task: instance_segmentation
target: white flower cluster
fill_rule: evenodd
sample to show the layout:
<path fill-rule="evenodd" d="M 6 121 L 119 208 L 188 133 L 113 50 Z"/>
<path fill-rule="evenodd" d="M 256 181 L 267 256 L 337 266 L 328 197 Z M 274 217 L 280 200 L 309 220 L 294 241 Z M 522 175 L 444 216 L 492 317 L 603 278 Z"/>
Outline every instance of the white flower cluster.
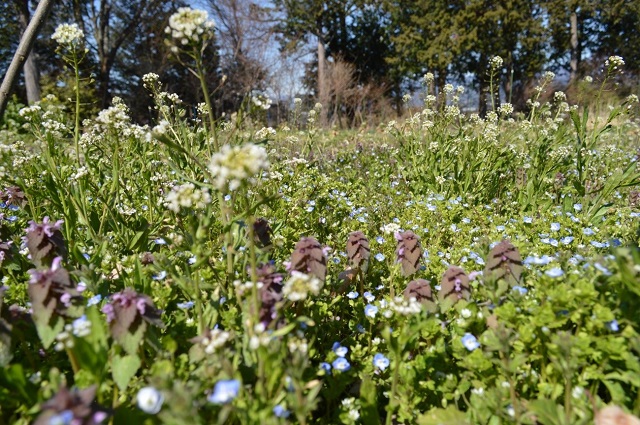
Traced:
<path fill-rule="evenodd" d="M 276 131 L 271 127 L 262 127 L 261 129 L 257 131 L 255 135 L 256 139 L 261 139 L 259 140 L 265 139 L 276 136 Z"/>
<path fill-rule="evenodd" d="M 270 109 L 272 102 L 268 97 L 262 96 L 253 96 L 251 100 L 254 105 L 259 108 L 266 110 Z"/>
<path fill-rule="evenodd" d="M 192 208 L 192 207 L 201 209 L 211 202 L 211 198 L 206 188 L 202 189 L 196 188 L 194 184 L 189 182 L 173 188 L 166 196 L 165 201 L 165 205 L 172 211 L 178 213 L 182 207 L 185 208 Z"/>
<path fill-rule="evenodd" d="M 220 152 L 213 155 L 209 164 L 209 169 L 215 179 L 213 183 L 216 188 L 221 191 L 226 193 L 230 191 L 234 191 L 245 183 L 254 184 L 254 176 L 263 171 L 268 171 L 270 165 L 266 151 L 263 147 L 252 144 L 248 144 L 241 146 L 232 146 L 226 145 L 221 148 Z"/>
<path fill-rule="evenodd" d="M 490 66 L 492 70 L 499 70 L 503 65 L 503 59 L 499 56 L 493 56 L 490 60 Z"/>
<path fill-rule="evenodd" d="M 202 39 L 206 38 L 208 34 L 212 32 L 214 27 L 214 22 L 208 19 L 208 14 L 205 10 L 193 9 L 186 7 L 178 8 L 178 12 L 173 14 L 169 19 L 169 24 L 165 29 L 165 33 L 170 35 L 182 45 L 186 45 L 192 42 L 198 42 Z"/>
<path fill-rule="evenodd" d="M 144 87 L 149 90 L 153 90 L 159 83 L 160 82 L 160 78 L 158 74 L 154 73 L 148 73 L 144 75 L 143 75 L 142 79 Z"/>
<path fill-rule="evenodd" d="M 203 347 L 206 354 L 213 354 L 217 349 L 221 347 L 229 340 L 230 336 L 229 332 L 218 329 L 213 329 L 209 331 L 209 335 L 201 340 L 200 342 Z"/>
<path fill-rule="evenodd" d="M 605 67 L 611 70 L 612 71 L 616 70 L 620 67 L 624 66 L 625 64 L 624 60 L 622 57 L 618 56 L 610 56 L 605 62 Z"/>
<path fill-rule="evenodd" d="M 291 276 L 285 283 L 283 287 L 283 293 L 290 301 L 298 301 L 306 299 L 309 293 L 315 295 L 319 294 L 322 287 L 322 282 L 314 276 L 305 274 L 297 271 L 292 271 Z"/>
<path fill-rule="evenodd" d="M 502 103 L 497 109 L 498 113 L 503 116 L 507 116 L 513 113 L 514 109 L 512 104 L 510 103 Z"/>
<path fill-rule="evenodd" d="M 422 305 L 412 296 L 408 301 L 402 297 L 394 297 L 396 298 L 390 302 L 390 308 L 397 313 L 401 315 L 406 316 L 414 314 L 419 314 L 422 310 Z"/>
<path fill-rule="evenodd" d="M 76 47 L 81 44 L 84 38 L 84 34 L 77 24 L 68 24 L 60 24 L 55 30 L 51 38 L 55 41 L 60 45 L 66 47 Z"/>

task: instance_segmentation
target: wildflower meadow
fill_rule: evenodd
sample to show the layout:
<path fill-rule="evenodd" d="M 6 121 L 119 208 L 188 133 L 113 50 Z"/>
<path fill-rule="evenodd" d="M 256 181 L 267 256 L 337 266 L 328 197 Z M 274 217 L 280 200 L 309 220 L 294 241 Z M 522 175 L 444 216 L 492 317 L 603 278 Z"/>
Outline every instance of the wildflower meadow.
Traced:
<path fill-rule="evenodd" d="M 0 424 L 481 424 L 635 424 L 640 410 L 640 187 L 638 98 L 634 95 L 615 97 L 615 77 L 625 69 L 623 57 L 609 56 L 599 75 L 581 82 L 581 102 L 571 105 L 563 92 L 553 90 L 556 77 L 551 71 L 540 75 L 525 114 L 508 103 L 493 103 L 485 116 L 462 111 L 460 99 L 466 88 L 449 84 L 434 96 L 434 75 L 425 74 L 418 107 L 394 121 L 347 131 L 322 127 L 318 119 L 325 105 L 295 100 L 287 118 L 271 129 L 265 118 L 267 99 L 255 98 L 233 114 L 215 114 L 202 55 L 216 28 L 205 12 L 183 7 L 170 18 L 163 37 L 177 61 L 199 79 L 203 102 L 192 106 L 164 88 L 162 79 L 152 72 L 140 77 L 153 103 L 154 123 L 142 126 L 131 119 L 127 104 L 116 96 L 108 108 L 88 115 L 81 97 L 85 34 L 76 24 L 59 25 L 53 37 L 75 91 L 68 100 L 49 95 L 36 104 L 8 109 L 0 136 Z M 504 64 L 496 55 L 486 69 L 490 84 Z"/>

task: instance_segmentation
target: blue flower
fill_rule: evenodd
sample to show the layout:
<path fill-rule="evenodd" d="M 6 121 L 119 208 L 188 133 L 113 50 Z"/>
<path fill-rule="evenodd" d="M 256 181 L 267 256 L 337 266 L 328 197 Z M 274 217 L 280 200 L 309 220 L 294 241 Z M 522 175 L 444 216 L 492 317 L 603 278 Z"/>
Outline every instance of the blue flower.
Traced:
<path fill-rule="evenodd" d="M 166 245 L 167 243 L 165 239 L 163 238 L 158 238 L 154 240 L 154 243 L 158 245 Z"/>
<path fill-rule="evenodd" d="M 284 418 L 288 418 L 290 414 L 291 413 L 280 404 L 278 404 L 273 408 L 273 412 L 276 417 Z"/>
<path fill-rule="evenodd" d="M 476 337 L 473 334 L 469 333 L 465 333 L 465 334 L 461 339 L 462 343 L 467 350 L 472 351 L 480 347 L 480 343 L 478 342 Z"/>
<path fill-rule="evenodd" d="M 87 303 L 88 308 L 89 307 L 98 304 L 102 299 L 102 295 L 98 294 L 89 299 Z"/>
<path fill-rule="evenodd" d="M 72 411 L 70 410 L 65 410 L 60 413 L 49 418 L 49 424 L 52 425 L 67 425 L 71 424 L 74 419 L 74 415 Z"/>
<path fill-rule="evenodd" d="M 532 222 L 532 218 L 527 216 L 523 217 L 523 222 L 527 224 L 531 224 Z"/>
<path fill-rule="evenodd" d="M 501 232 L 505 230 L 505 226 L 503 225 L 498 225 L 497 227 L 496 225 L 496 229 Z"/>
<path fill-rule="evenodd" d="M 581 211 L 582 209 L 582 204 L 578 203 L 577 203 L 573 205 L 574 210 L 577 211 Z"/>
<path fill-rule="evenodd" d="M 374 296 L 368 291 L 366 291 L 363 295 L 367 302 L 373 302 L 375 300 L 375 296 Z"/>
<path fill-rule="evenodd" d="M 350 299 L 354 299 L 358 297 L 359 296 L 358 292 L 354 291 L 347 293 L 347 297 Z"/>
<path fill-rule="evenodd" d="M 593 235 L 596 233 L 590 228 L 583 228 L 583 230 L 582 230 L 584 235 L 589 236 Z"/>
<path fill-rule="evenodd" d="M 333 345 L 332 349 L 335 354 L 340 357 L 344 357 L 348 352 L 348 348 L 341 345 L 340 343 L 336 342 Z"/>
<path fill-rule="evenodd" d="M 561 238 L 559 241 L 565 245 L 567 245 L 574 241 L 574 237 L 572 236 L 568 236 Z"/>
<path fill-rule="evenodd" d="M 377 236 L 376 239 L 377 243 L 381 244 L 384 243 L 385 239 L 381 236 Z"/>
<path fill-rule="evenodd" d="M 611 276 L 612 273 L 604 266 L 598 263 L 594 263 L 594 267 L 601 272 L 606 276 Z"/>
<path fill-rule="evenodd" d="M 553 223 L 551 223 L 551 231 L 558 231 L 560 230 L 561 226 L 559 223 L 555 222 Z"/>
<path fill-rule="evenodd" d="M 591 245 L 597 248 L 605 248 L 609 247 L 609 243 L 607 242 L 605 242 L 591 241 Z"/>
<path fill-rule="evenodd" d="M 162 280 L 167 277 L 167 272 L 165 271 L 161 271 L 157 274 L 152 276 L 152 279 L 155 280 Z"/>
<path fill-rule="evenodd" d="M 178 303 L 177 306 L 178 308 L 183 309 L 189 309 L 193 307 L 194 306 L 194 302 L 192 301 L 188 301 L 186 302 Z"/>
<path fill-rule="evenodd" d="M 523 263 L 527 265 L 546 265 L 550 263 L 553 259 L 553 258 L 545 254 L 541 257 L 529 256 L 524 259 Z"/>
<path fill-rule="evenodd" d="M 338 358 L 332 362 L 332 368 L 341 372 L 345 372 L 349 370 L 351 366 L 347 359 L 343 358 L 344 357 L 340 357 Z"/>
<path fill-rule="evenodd" d="M 327 374 L 331 373 L 331 366 L 330 364 L 326 362 L 322 362 L 321 364 L 320 362 L 320 369 L 325 371 Z"/>
<path fill-rule="evenodd" d="M 563 274 L 564 276 L 564 271 L 560 268 L 558 268 L 557 267 L 546 271 L 545 274 L 550 277 L 554 278 L 561 277 Z"/>
<path fill-rule="evenodd" d="M 606 323 L 606 327 L 611 331 L 614 332 L 618 332 L 619 330 L 619 325 L 617 321 L 615 319 L 611 321 Z"/>
<path fill-rule="evenodd" d="M 377 253 L 374 257 L 377 261 L 381 262 L 385 260 L 386 257 L 381 253 Z"/>
<path fill-rule="evenodd" d="M 371 304 L 367 304 L 364 309 L 364 312 L 365 316 L 372 318 L 376 318 L 375 317 L 378 311 L 378 307 L 375 307 L 377 306 Z"/>
<path fill-rule="evenodd" d="M 520 293 L 520 295 L 525 295 L 528 291 L 528 289 L 524 287 L 517 285 L 512 288 L 513 291 L 516 291 Z"/>
<path fill-rule="evenodd" d="M 388 367 L 390 363 L 389 359 L 382 354 L 378 353 L 374 356 L 373 361 L 373 366 L 383 371 Z"/>
<path fill-rule="evenodd" d="M 240 382 L 235 379 L 230 380 L 221 380 L 216 383 L 214 387 L 213 391 L 207 398 L 208 401 L 215 404 L 226 404 L 236 398 L 239 392 L 240 388 Z"/>

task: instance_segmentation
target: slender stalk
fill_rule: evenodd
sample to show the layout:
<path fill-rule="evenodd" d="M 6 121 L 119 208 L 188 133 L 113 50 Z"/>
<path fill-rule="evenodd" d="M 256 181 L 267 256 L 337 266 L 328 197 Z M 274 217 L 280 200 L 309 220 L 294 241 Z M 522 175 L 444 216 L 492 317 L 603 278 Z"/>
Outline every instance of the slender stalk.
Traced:
<path fill-rule="evenodd" d="M 79 168 L 81 166 L 80 159 L 79 139 L 80 135 L 80 89 L 79 60 L 78 60 L 76 48 L 74 46 L 73 51 L 73 65 L 75 73 L 75 116 L 74 139 L 75 149 L 77 164 Z"/>
<path fill-rule="evenodd" d="M 393 375 L 392 379 L 392 383 L 391 392 L 389 396 L 389 403 L 386 416 L 385 425 L 391 425 L 392 421 L 393 413 L 395 409 L 395 398 L 398 384 L 399 376 L 399 364 L 400 366 L 399 358 L 399 354 L 397 351 L 395 354 Z"/>
<path fill-rule="evenodd" d="M 215 127 L 215 119 L 213 110 L 213 106 L 211 101 L 209 91 L 206 82 L 206 69 L 203 64 L 201 55 L 196 55 L 196 65 L 198 78 L 200 82 L 201 88 L 207 108 L 209 117 L 209 127 L 210 134 L 213 139 L 215 153 L 219 151 L 219 146 L 217 137 L 217 133 Z"/>

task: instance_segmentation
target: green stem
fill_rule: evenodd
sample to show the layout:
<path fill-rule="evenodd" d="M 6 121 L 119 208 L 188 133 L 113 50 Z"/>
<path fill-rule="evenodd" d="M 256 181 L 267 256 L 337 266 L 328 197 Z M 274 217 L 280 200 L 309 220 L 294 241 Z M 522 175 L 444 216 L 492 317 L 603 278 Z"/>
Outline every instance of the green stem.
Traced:
<path fill-rule="evenodd" d="M 217 133 L 215 127 L 215 119 L 213 110 L 213 106 L 211 101 L 208 88 L 206 82 L 206 70 L 202 62 L 202 58 L 198 55 L 196 58 L 196 64 L 198 76 L 206 105 L 208 110 L 209 119 L 210 133 L 213 139 L 215 153 L 219 151 L 219 146 L 217 137 Z"/>
<path fill-rule="evenodd" d="M 394 367 L 393 373 L 392 382 L 391 392 L 389 396 L 389 402 L 385 424 L 387 425 L 391 425 L 392 421 L 393 414 L 395 407 L 395 400 L 398 383 L 399 377 L 400 358 L 398 352 L 395 352 Z"/>
<path fill-rule="evenodd" d="M 75 119 L 74 138 L 76 157 L 77 163 L 79 168 L 81 166 L 80 159 L 79 139 L 80 125 L 80 87 L 79 62 L 77 58 L 76 50 L 74 47 L 73 52 L 73 63 L 75 74 Z"/>

